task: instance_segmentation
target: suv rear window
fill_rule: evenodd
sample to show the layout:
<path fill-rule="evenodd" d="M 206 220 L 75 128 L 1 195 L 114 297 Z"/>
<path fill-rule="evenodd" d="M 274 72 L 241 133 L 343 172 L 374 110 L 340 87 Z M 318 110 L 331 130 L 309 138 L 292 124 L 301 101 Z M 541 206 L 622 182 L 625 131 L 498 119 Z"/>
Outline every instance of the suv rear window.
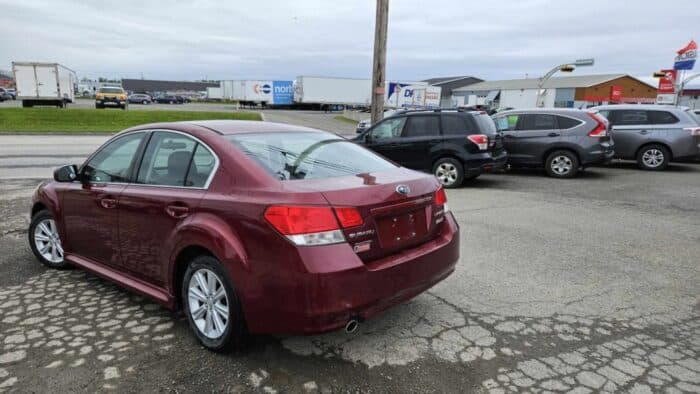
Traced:
<path fill-rule="evenodd" d="M 518 130 L 549 130 L 557 128 L 556 120 L 554 115 L 544 114 L 520 114 L 520 122 L 518 126 Z"/>
<path fill-rule="evenodd" d="M 258 133 L 231 135 L 225 137 L 268 172 L 279 180 L 316 179 L 360 174 L 381 171 L 396 168 L 394 164 L 367 150 L 347 140 L 329 133 L 317 132 L 281 132 L 279 133 Z"/>
<path fill-rule="evenodd" d="M 468 127 L 465 119 L 460 116 L 450 115 L 442 115 L 442 131 L 444 135 L 463 135 L 468 134 Z"/>
<path fill-rule="evenodd" d="M 611 112 L 614 114 L 614 125 L 630 125 L 649 124 L 648 112 L 645 110 L 616 110 Z"/>

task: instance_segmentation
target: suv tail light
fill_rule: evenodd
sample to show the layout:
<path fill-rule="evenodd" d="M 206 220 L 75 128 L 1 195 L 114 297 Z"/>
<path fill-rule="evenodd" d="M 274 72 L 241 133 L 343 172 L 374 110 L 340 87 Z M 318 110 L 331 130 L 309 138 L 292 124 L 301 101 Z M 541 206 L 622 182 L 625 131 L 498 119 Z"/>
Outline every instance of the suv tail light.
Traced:
<path fill-rule="evenodd" d="M 596 112 L 588 112 L 588 114 L 597 124 L 595 128 L 587 134 L 590 137 L 608 137 L 607 129 L 607 125 L 605 120 Z"/>
<path fill-rule="evenodd" d="M 488 147 L 488 138 L 486 135 L 482 134 L 477 134 L 473 135 L 469 135 L 468 138 L 471 142 L 475 143 L 479 148 L 481 150 L 486 150 Z"/>
<path fill-rule="evenodd" d="M 265 219 L 279 232 L 295 244 L 302 246 L 334 244 L 345 242 L 345 238 L 340 228 L 354 227 L 363 224 L 363 220 L 356 208 L 335 208 L 335 213 L 331 207 L 289 206 L 272 206 L 267 208 L 264 214 Z"/>
<path fill-rule="evenodd" d="M 684 128 L 684 132 L 685 131 L 689 132 L 691 136 L 700 136 L 700 127 L 692 127 L 688 128 Z"/>

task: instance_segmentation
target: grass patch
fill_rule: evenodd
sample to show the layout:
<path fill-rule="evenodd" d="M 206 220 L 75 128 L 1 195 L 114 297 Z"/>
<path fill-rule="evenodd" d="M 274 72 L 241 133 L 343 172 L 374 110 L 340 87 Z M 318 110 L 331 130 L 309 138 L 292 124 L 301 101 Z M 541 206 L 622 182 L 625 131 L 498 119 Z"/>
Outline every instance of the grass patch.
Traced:
<path fill-rule="evenodd" d="M 106 109 L 102 110 L 90 109 L 27 108 L 6 108 L 0 110 L 0 133 L 17 132 L 116 132 L 134 126 L 148 123 L 197 120 L 220 119 L 245 120 L 261 120 L 260 114 L 251 112 L 216 112 L 149 110 L 132 110 Z"/>
<path fill-rule="evenodd" d="M 349 123 L 356 125 L 359 122 L 341 115 L 338 115 L 334 117 L 334 119 L 342 122 Z"/>

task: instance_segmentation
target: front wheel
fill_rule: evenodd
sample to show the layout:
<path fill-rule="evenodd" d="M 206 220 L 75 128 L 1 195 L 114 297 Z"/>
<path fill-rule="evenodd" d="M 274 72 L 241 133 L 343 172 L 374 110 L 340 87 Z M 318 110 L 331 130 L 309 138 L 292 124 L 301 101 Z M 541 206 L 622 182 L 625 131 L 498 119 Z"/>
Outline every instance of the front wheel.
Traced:
<path fill-rule="evenodd" d="M 459 187 L 464 180 L 464 172 L 462 164 L 457 160 L 453 158 L 442 158 L 437 161 L 433 167 L 433 173 L 441 184 L 446 188 L 452 188 Z"/>
<path fill-rule="evenodd" d="M 670 153 L 666 147 L 656 144 L 644 146 L 637 154 L 637 163 L 640 169 L 656 171 L 662 170 L 666 168 L 670 159 Z"/>
<path fill-rule="evenodd" d="M 65 268 L 67 264 L 64 259 L 64 252 L 58 232 L 56 223 L 51 213 L 45 209 L 32 216 L 28 233 L 29 241 L 32 252 L 41 263 L 51 268 Z"/>
<path fill-rule="evenodd" d="M 572 178 L 578 173 L 579 163 L 577 156 L 573 152 L 565 150 L 560 150 L 552 153 L 546 158 L 545 167 L 546 171 L 549 176 L 557 178 Z"/>
<path fill-rule="evenodd" d="M 182 285 L 182 293 L 183 307 L 191 328 L 202 345 L 213 351 L 221 351 L 241 344 L 245 331 L 245 326 L 237 294 L 226 273 L 216 258 L 209 256 L 201 256 L 194 259 L 187 268 Z"/>

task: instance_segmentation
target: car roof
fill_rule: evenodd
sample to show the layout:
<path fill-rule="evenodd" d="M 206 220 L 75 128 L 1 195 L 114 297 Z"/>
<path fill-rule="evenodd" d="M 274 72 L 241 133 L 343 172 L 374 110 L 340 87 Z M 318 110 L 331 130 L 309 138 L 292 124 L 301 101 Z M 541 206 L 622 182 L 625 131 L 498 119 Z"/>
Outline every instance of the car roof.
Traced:
<path fill-rule="evenodd" d="M 262 121 L 234 120 L 200 120 L 196 121 L 188 121 L 174 122 L 156 123 L 140 125 L 124 131 L 156 129 L 168 129 L 186 131 L 196 128 L 203 128 L 224 135 L 228 135 L 252 133 L 285 132 L 324 132 L 317 129 L 280 123 Z"/>
<path fill-rule="evenodd" d="M 663 105 L 651 104 L 618 104 L 614 105 L 604 105 L 592 107 L 591 109 L 604 109 L 608 110 L 613 109 L 624 109 L 655 110 L 675 110 L 684 111 L 688 109 L 688 107 L 680 106 Z"/>
<path fill-rule="evenodd" d="M 505 114 L 520 113 L 534 113 L 557 114 L 567 114 L 571 115 L 578 114 L 582 114 L 587 111 L 579 109 L 571 108 L 526 108 L 524 109 L 513 109 L 499 112 L 493 115 L 496 116 Z"/>

